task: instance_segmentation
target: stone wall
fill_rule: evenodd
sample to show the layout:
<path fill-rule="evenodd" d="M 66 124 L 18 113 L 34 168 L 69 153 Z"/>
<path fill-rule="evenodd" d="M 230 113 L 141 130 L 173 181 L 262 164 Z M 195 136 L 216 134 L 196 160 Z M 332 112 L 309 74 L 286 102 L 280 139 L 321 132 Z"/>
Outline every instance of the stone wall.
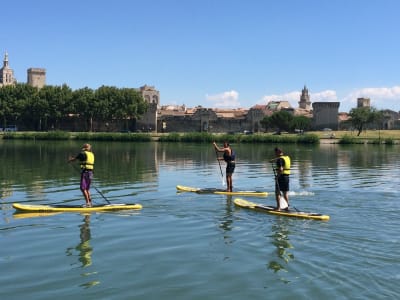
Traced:
<path fill-rule="evenodd" d="M 325 128 L 329 128 L 333 130 L 338 130 L 339 122 L 338 117 L 340 102 L 315 102 L 312 104 L 313 108 L 313 130 L 320 130 Z"/>
<path fill-rule="evenodd" d="M 159 132 L 199 132 L 222 133 L 230 132 L 231 133 L 237 133 L 247 131 L 257 132 L 262 130 L 260 122 L 264 117 L 264 113 L 260 110 L 251 110 L 245 115 L 243 117 L 229 118 L 218 117 L 216 113 L 211 109 L 202 108 L 197 110 L 193 115 L 181 115 L 177 116 L 169 115 L 164 115 L 158 118 L 158 124 Z"/>

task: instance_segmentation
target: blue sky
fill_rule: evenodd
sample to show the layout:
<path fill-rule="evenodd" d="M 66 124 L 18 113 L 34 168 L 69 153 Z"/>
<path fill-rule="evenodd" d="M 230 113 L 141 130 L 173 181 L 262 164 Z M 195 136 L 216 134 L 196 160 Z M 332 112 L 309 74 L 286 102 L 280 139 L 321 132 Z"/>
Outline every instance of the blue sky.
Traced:
<path fill-rule="evenodd" d="M 46 68 L 48 85 L 67 85 L 74 89 L 89 87 L 95 89 L 103 85 L 122 87 L 139 87 L 146 84 L 153 86 L 160 91 L 161 105 L 175 104 L 193 107 L 247 108 L 273 100 L 286 100 L 297 108 L 301 90 L 305 84 L 311 93 L 311 102 L 326 101 L 341 101 L 339 111 L 347 112 L 356 105 L 357 97 L 370 97 L 372 107 L 400 111 L 400 55 L 399 22 L 400 1 L 394 0 L 233 0 L 116 0 L 112 1 L 90 0 L 57 1 L 53 0 L 13 0 L 1 4 L 2 33 L 0 37 L 1 61 L 6 51 L 9 55 L 9 63 L 18 82 L 26 82 L 27 69 L 33 67 Z"/>

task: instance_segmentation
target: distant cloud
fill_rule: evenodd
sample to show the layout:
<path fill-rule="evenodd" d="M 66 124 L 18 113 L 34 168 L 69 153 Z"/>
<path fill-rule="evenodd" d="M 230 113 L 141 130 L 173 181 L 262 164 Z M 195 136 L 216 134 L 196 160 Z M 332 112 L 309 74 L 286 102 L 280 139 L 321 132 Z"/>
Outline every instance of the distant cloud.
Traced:
<path fill-rule="evenodd" d="M 371 98 L 371 106 L 372 106 L 378 109 L 391 109 L 396 111 L 400 111 L 400 86 L 395 86 L 393 87 L 385 87 L 365 88 L 359 89 L 352 92 L 345 96 L 342 101 L 344 104 L 348 105 L 352 108 L 356 107 L 357 103 L 357 98 Z"/>
<path fill-rule="evenodd" d="M 287 93 L 283 94 L 277 94 L 264 96 L 262 99 L 262 104 L 266 104 L 271 101 L 288 101 L 291 105 L 293 108 L 297 108 L 299 106 L 298 103 L 300 100 L 301 92 L 297 91 Z M 314 93 L 310 93 L 310 98 L 311 102 L 331 102 L 338 101 L 336 91 L 330 90 L 326 90 L 320 92 Z"/>
<path fill-rule="evenodd" d="M 340 102 L 340 106 L 339 111 L 344 111 L 348 112 L 352 108 L 357 107 L 357 98 L 371 98 L 371 106 L 372 106 L 378 109 L 390 109 L 396 111 L 400 111 L 400 86 L 395 86 L 391 87 L 381 87 L 363 88 L 355 90 L 341 98 L 337 94 L 336 90 L 326 90 L 309 94 L 311 102 Z M 287 101 L 291 104 L 293 108 L 297 108 L 301 93 L 298 91 L 288 92 L 289 93 L 268 95 L 263 97 L 259 104 L 266 104 L 271 101 Z"/>
<path fill-rule="evenodd" d="M 239 94 L 237 91 L 232 90 L 230 91 L 224 92 L 219 94 L 211 95 L 206 95 L 207 102 L 208 101 L 214 102 L 213 106 L 216 107 L 232 108 L 239 107 L 240 105 L 239 100 L 238 102 Z"/>

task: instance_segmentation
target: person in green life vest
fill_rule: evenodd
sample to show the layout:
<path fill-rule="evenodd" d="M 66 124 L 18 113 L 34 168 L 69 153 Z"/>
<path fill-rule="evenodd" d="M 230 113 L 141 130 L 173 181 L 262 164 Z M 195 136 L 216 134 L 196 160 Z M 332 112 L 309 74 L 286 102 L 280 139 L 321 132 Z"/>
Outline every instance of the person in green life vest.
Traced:
<path fill-rule="evenodd" d="M 95 158 L 92 149 L 91 145 L 86 143 L 82 147 L 81 152 L 76 155 L 75 157 L 71 156 L 68 161 L 71 162 L 78 160 L 80 161 L 81 174 L 80 183 L 80 189 L 85 199 L 87 207 L 92 207 L 92 202 L 90 192 L 90 186 L 93 178 L 94 162 Z"/>
<path fill-rule="evenodd" d="M 274 149 L 275 154 L 275 158 L 270 161 L 275 162 L 275 166 L 273 166 L 274 170 L 275 180 L 275 193 L 277 206 L 277 210 L 289 210 L 289 198 L 288 194 L 289 190 L 289 179 L 291 163 L 290 156 L 284 155 L 283 151 L 279 148 Z M 283 195 L 284 201 L 281 200 L 281 191 Z"/>
<path fill-rule="evenodd" d="M 217 157 L 218 160 L 222 160 L 226 162 L 226 174 L 227 190 L 228 192 L 232 192 L 233 187 L 232 176 L 234 172 L 235 168 L 235 153 L 230 146 L 228 142 L 224 142 L 224 144 L 222 148 L 218 147 L 216 143 L 212 142 L 214 147 L 217 152 L 223 152 L 223 157 Z"/>

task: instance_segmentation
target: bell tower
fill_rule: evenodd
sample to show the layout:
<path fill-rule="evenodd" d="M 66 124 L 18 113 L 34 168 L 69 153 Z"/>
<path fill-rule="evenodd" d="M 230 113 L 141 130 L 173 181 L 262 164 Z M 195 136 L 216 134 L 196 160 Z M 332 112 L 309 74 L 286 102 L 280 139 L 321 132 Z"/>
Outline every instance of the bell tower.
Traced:
<path fill-rule="evenodd" d="M 0 70 L 0 86 L 12 85 L 16 83 L 16 81 L 14 77 L 14 73 L 12 69 L 10 68 L 9 67 L 8 54 L 6 51 L 5 54 L 3 62 L 3 66 Z"/>
<path fill-rule="evenodd" d="M 299 108 L 307 110 L 310 110 L 311 108 L 311 103 L 309 94 L 308 90 L 306 86 L 304 86 L 304 87 L 301 94 L 299 104 Z"/>

